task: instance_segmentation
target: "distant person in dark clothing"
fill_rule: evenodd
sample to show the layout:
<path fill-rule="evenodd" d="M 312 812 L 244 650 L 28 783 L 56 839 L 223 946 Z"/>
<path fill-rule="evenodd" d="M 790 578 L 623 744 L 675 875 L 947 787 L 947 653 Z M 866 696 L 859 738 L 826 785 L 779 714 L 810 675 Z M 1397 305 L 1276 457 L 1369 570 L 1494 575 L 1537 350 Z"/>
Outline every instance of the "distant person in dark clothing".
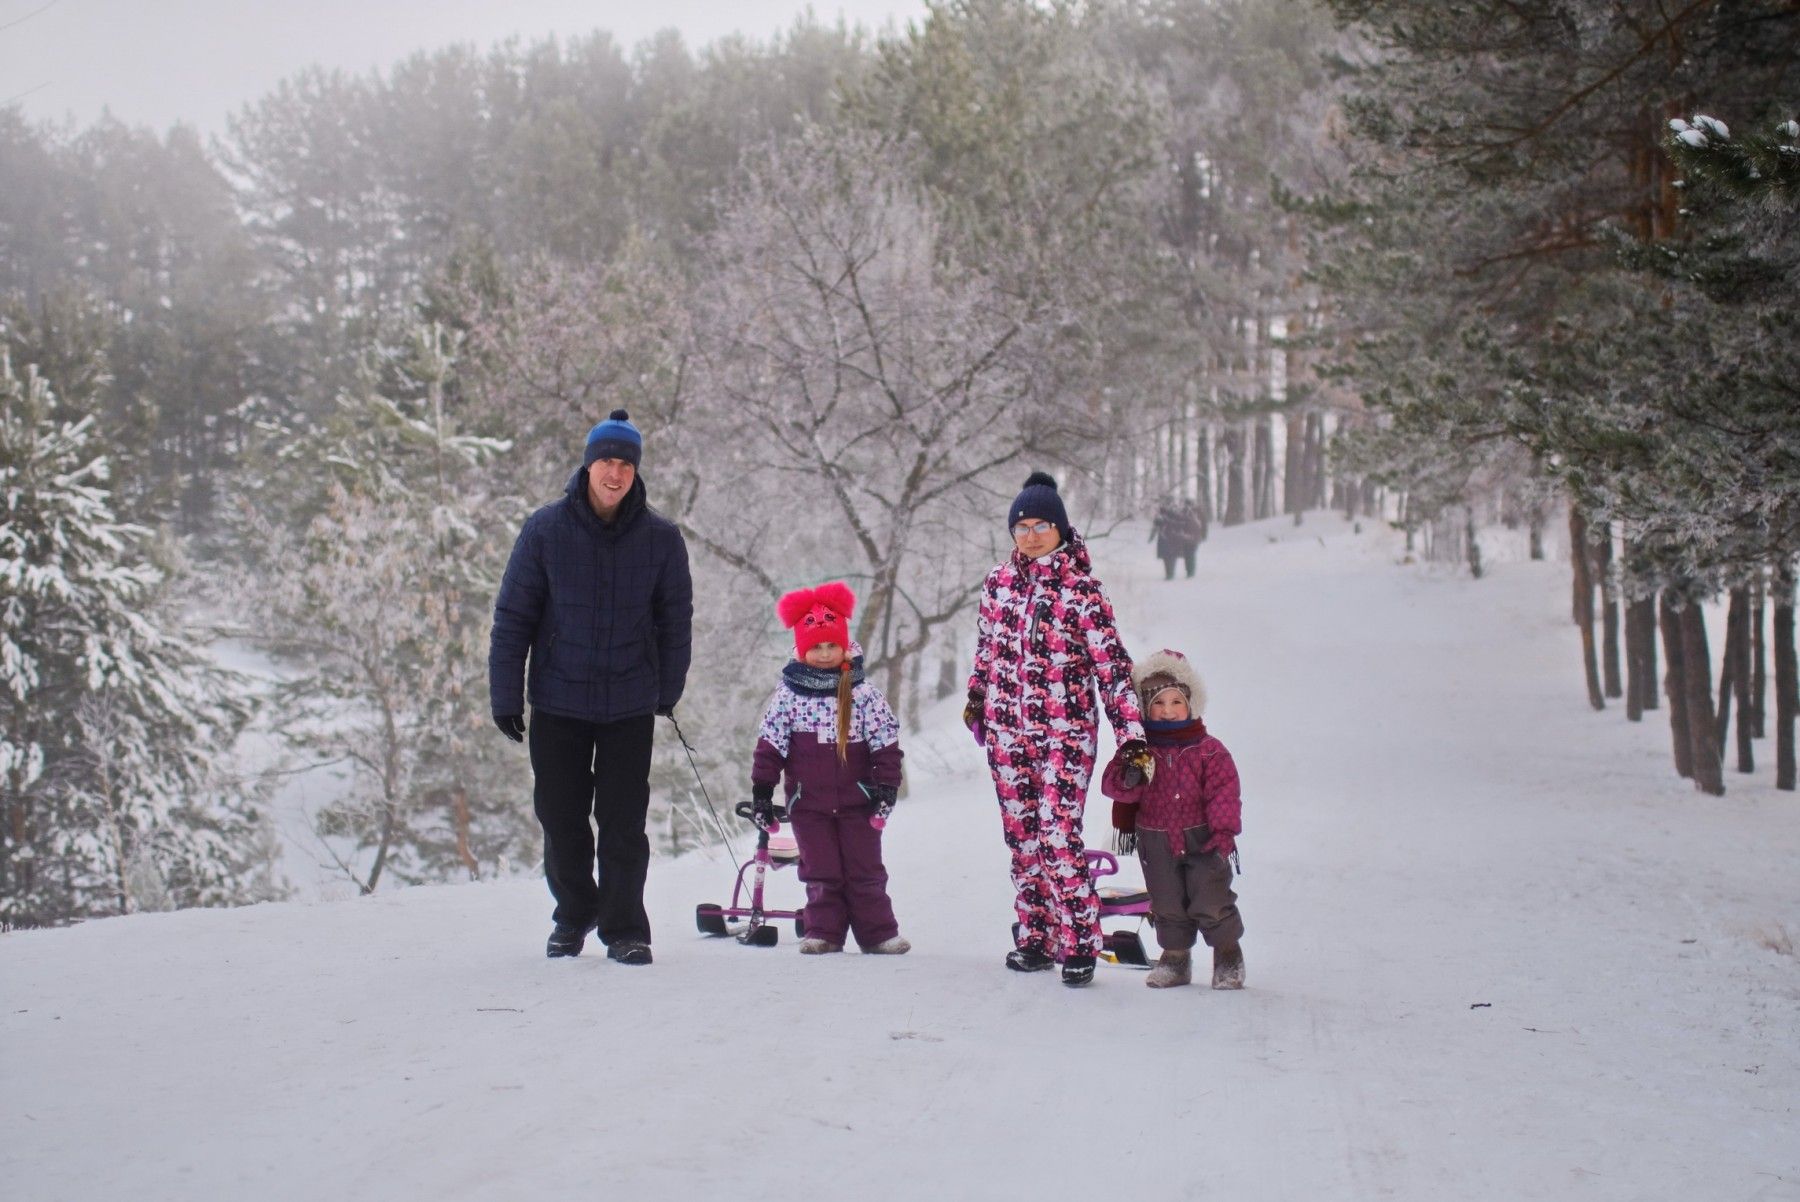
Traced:
<path fill-rule="evenodd" d="M 1166 579 L 1173 579 L 1176 560 L 1185 560 L 1186 576 L 1191 579 L 1195 574 L 1197 546 L 1205 537 L 1205 525 L 1195 505 L 1191 503 L 1182 504 L 1172 497 L 1163 500 L 1152 524 L 1150 538 L 1157 543 L 1157 556 L 1163 561 Z"/>
<path fill-rule="evenodd" d="M 497 727 L 515 742 L 529 737 L 536 814 L 545 835 L 545 878 L 556 903 L 547 956 L 578 956 L 589 930 L 597 930 L 612 960 L 631 965 L 649 964 L 651 934 L 643 898 L 649 855 L 646 827 L 654 717 L 671 716 L 684 688 L 691 650 L 692 589 L 685 542 L 673 523 L 648 507 L 639 468 L 643 439 L 622 409 L 589 431 L 582 461 L 561 498 L 531 514 L 516 540 L 496 602 L 489 657 L 491 708 Z M 525 721 L 527 661 L 531 722 Z"/>

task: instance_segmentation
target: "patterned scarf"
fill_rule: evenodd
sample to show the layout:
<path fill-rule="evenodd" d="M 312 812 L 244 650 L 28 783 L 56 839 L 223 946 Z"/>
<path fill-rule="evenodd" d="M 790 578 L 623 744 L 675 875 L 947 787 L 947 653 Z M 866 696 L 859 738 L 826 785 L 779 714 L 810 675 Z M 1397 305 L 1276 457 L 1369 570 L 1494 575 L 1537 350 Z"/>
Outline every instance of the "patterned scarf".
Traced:
<path fill-rule="evenodd" d="M 826 669 L 813 667 L 799 660 L 791 660 L 784 666 L 782 673 L 784 681 L 790 689 L 799 694 L 811 696 L 836 696 L 842 671 L 837 668 Z M 852 687 L 864 683 L 863 657 L 859 655 L 852 659 Z"/>

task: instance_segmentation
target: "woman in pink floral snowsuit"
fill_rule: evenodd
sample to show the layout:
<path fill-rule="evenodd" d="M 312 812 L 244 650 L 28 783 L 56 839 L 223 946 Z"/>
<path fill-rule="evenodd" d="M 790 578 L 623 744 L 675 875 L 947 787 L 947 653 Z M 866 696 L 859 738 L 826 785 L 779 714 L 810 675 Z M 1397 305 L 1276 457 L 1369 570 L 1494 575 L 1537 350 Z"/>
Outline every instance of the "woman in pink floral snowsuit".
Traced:
<path fill-rule="evenodd" d="M 979 607 L 977 647 L 964 717 L 985 750 L 1001 808 L 1004 837 L 1011 852 L 1019 928 L 1015 947 L 1005 961 L 1015 971 L 1041 971 L 1062 961 L 1064 983 L 1081 986 L 1091 980 L 1101 944 L 1097 900 L 1087 868 L 1082 832 L 1083 810 L 1097 750 L 1096 682 L 1123 761 L 1149 765 L 1140 712 L 1131 681 L 1132 664 L 1119 638 L 1109 602 L 1094 575 L 1085 545 L 1070 526 L 1053 478 L 1034 471 L 1008 513 L 1016 549 L 986 577 Z"/>

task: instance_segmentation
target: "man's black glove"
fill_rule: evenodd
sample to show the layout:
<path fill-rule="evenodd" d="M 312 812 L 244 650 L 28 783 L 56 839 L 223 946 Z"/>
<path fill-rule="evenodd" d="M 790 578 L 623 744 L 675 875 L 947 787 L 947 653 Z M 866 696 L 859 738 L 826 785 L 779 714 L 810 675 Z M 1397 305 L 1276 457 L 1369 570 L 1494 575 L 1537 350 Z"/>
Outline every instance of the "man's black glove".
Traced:
<path fill-rule="evenodd" d="M 501 732 L 514 742 L 524 742 L 526 730 L 526 724 L 522 715 L 501 715 L 497 714 L 492 716 L 495 724 Z"/>
<path fill-rule="evenodd" d="M 669 705 L 659 705 L 655 711 L 655 716 L 666 718 L 673 719 L 674 711 L 674 707 L 672 703 Z"/>
<path fill-rule="evenodd" d="M 766 785 L 754 785 L 752 793 L 752 821 L 758 827 L 766 830 L 773 826 L 775 822 L 773 796 L 773 787 Z"/>
<path fill-rule="evenodd" d="M 875 806 L 875 816 L 886 818 L 897 802 L 897 787 L 890 785 L 867 782 L 860 782 L 858 787 Z"/>

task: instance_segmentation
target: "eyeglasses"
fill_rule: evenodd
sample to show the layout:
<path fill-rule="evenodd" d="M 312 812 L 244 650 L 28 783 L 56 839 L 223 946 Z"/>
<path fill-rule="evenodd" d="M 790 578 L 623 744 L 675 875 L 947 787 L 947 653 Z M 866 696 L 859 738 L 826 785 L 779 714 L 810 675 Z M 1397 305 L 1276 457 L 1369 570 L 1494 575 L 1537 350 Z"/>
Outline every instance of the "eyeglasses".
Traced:
<path fill-rule="evenodd" d="M 1036 522 L 1021 522 L 1013 526 L 1012 531 L 1015 538 L 1023 538 L 1029 536 L 1047 534 L 1055 528 L 1053 523 L 1046 521 L 1038 521 Z"/>

